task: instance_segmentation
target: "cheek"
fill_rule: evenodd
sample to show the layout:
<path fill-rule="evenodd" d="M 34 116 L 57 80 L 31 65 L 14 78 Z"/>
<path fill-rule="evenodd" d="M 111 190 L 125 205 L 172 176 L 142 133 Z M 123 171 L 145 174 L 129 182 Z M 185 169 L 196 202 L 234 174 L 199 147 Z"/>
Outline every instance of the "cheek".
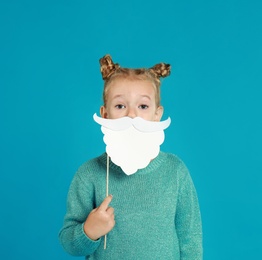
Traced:
<path fill-rule="evenodd" d="M 151 114 L 153 113 L 149 114 L 137 115 L 144 119 L 148 121 L 156 121 L 155 116 L 155 114 Z"/>
<path fill-rule="evenodd" d="M 109 109 L 108 114 L 107 120 L 108 119 L 117 119 L 123 117 L 122 113 L 121 115 L 121 110 L 111 111 Z"/>

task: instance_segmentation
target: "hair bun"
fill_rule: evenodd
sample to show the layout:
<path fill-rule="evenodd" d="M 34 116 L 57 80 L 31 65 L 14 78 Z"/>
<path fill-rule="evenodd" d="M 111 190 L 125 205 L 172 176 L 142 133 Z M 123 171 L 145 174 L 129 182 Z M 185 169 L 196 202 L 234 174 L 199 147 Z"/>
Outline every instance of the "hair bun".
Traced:
<path fill-rule="evenodd" d="M 166 77 L 170 75 L 171 71 L 171 65 L 169 64 L 164 63 L 160 63 L 158 64 L 157 64 L 149 69 L 150 71 L 154 73 L 157 78 L 164 77 Z"/>
<path fill-rule="evenodd" d="M 100 64 L 100 69 L 102 76 L 103 80 L 107 79 L 119 68 L 120 68 L 119 64 L 117 64 L 113 63 L 111 56 L 108 54 L 107 54 L 99 60 Z"/>

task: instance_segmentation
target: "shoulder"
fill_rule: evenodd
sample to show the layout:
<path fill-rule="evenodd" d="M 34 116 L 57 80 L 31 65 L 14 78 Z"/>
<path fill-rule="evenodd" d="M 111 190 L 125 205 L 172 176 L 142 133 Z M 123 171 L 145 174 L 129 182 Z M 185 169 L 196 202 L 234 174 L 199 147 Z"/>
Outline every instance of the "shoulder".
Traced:
<path fill-rule="evenodd" d="M 105 166 L 106 156 L 107 155 L 103 154 L 99 156 L 86 161 L 79 167 L 75 174 L 74 178 L 78 178 L 83 180 L 88 178 L 89 180 L 95 177 L 97 177 L 98 174 L 99 176 L 99 172 L 104 171 Z"/>
<path fill-rule="evenodd" d="M 188 169 L 186 165 L 182 159 L 176 155 L 171 153 L 161 152 L 161 154 L 160 154 L 163 159 L 163 165 L 166 167 L 163 167 L 167 172 L 173 176 L 175 176 L 177 181 L 179 182 L 189 178 L 190 179 L 191 177 Z"/>
<path fill-rule="evenodd" d="M 101 166 L 105 160 L 107 155 L 103 154 L 99 156 L 88 160 L 81 165 L 80 166 L 78 169 L 79 172 L 85 171 L 91 168 L 91 169 L 93 168 L 97 168 L 101 167 Z"/>
<path fill-rule="evenodd" d="M 186 165 L 185 164 L 181 158 L 180 158 L 176 155 L 171 153 L 161 152 L 160 154 L 163 159 L 163 160 L 168 166 L 178 169 L 187 169 Z"/>

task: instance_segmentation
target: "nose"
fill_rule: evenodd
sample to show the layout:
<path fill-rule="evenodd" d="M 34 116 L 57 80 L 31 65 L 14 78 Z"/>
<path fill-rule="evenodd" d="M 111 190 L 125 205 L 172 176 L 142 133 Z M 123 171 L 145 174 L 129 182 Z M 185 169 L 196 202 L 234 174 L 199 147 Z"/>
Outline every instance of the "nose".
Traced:
<path fill-rule="evenodd" d="M 131 118 L 135 118 L 137 116 L 136 113 L 135 109 L 131 108 L 129 108 L 127 112 L 127 116 Z"/>

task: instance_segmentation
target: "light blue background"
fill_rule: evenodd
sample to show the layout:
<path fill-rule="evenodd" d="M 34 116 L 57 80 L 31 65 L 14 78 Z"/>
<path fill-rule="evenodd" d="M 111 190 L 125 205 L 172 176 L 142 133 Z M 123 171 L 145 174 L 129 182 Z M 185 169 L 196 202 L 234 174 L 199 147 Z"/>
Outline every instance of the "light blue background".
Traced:
<path fill-rule="evenodd" d="M 162 100 L 165 107 L 164 119 L 170 116 L 173 121 L 166 133 L 166 140 L 161 150 L 177 154 L 187 164 L 198 191 L 202 212 L 204 236 L 205 260 L 231 260 L 262 259 L 262 184 L 261 148 L 262 142 L 261 102 L 262 94 L 262 2 L 258 0 L 184 1 L 169 0 L 165 1 L 86 1 L 29 1 L 7 0 L 0 3 L 0 109 L 1 113 L 0 158 L 0 188 L 1 208 L 0 219 L 1 241 L 1 259 L 74 259 L 63 251 L 57 237 L 64 216 L 67 191 L 74 173 L 83 162 L 103 152 L 104 146 L 99 127 L 92 120 L 93 113 L 98 112 L 101 104 L 102 81 L 99 69 L 98 59 L 107 53 L 123 66 L 133 67 L 150 66 L 162 61 L 172 64 L 172 75 L 162 82 Z"/>

